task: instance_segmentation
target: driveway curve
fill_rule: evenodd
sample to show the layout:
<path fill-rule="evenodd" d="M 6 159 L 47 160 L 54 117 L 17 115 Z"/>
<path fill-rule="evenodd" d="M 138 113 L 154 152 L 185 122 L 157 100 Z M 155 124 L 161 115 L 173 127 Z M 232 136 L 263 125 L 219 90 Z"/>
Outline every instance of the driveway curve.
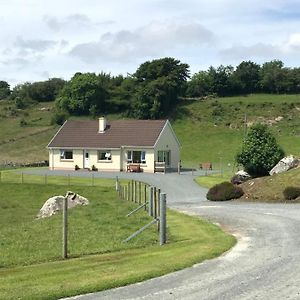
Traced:
<path fill-rule="evenodd" d="M 112 173 L 103 175 L 112 178 L 116 176 L 123 177 L 132 176 L 138 179 L 160 187 L 167 195 L 169 207 L 192 215 L 200 216 L 218 224 L 238 238 L 238 243 L 233 249 L 221 257 L 201 263 L 189 268 L 140 283 L 92 294 L 77 296 L 69 299 L 91 300 L 100 299 L 148 299 L 247 299 L 300 299 L 300 204 L 262 204 L 234 202 L 217 203 L 205 201 L 206 190 L 195 185 L 192 174 L 136 174 Z"/>

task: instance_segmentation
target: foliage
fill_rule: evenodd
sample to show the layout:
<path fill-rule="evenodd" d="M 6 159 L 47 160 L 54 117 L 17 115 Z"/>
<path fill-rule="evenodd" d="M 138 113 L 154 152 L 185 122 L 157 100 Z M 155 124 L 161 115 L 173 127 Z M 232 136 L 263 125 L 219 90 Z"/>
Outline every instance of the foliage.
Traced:
<path fill-rule="evenodd" d="M 91 170 L 94 171 L 98 171 L 98 170 L 95 165 L 92 165 Z"/>
<path fill-rule="evenodd" d="M 33 83 L 27 82 L 23 84 L 20 84 L 14 87 L 9 98 L 15 102 L 17 108 L 24 109 L 34 102 L 47 102 L 54 101 L 60 91 L 64 85 L 65 81 L 59 78 L 53 78 L 46 81 L 35 82 Z"/>
<path fill-rule="evenodd" d="M 145 62 L 139 67 L 133 76 L 136 86 L 134 101 L 132 103 L 131 112 L 134 117 L 141 119 L 157 119 L 166 116 L 172 107 L 174 107 L 177 102 L 178 97 L 181 93 L 186 79 L 189 75 L 188 65 L 172 58 L 164 58 Z"/>
<path fill-rule="evenodd" d="M 75 165 L 75 171 L 79 170 L 81 168 L 77 165 Z"/>
<path fill-rule="evenodd" d="M 242 188 L 239 187 L 229 182 L 223 182 L 221 183 L 216 185 L 209 189 L 206 196 L 208 200 L 215 201 L 223 201 L 240 198 L 244 193 L 243 192 Z"/>
<path fill-rule="evenodd" d="M 27 121 L 23 118 L 20 120 L 20 127 L 24 127 L 24 126 L 28 125 Z"/>
<path fill-rule="evenodd" d="M 284 198 L 287 200 L 291 200 L 295 199 L 300 196 L 300 188 L 298 187 L 289 186 L 285 188 L 283 192 Z"/>
<path fill-rule="evenodd" d="M 31 103 L 32 105 L 32 100 L 29 94 L 30 84 L 31 83 L 27 82 L 23 84 L 16 85 L 13 89 L 10 96 L 10 99 L 14 101 L 16 108 L 20 109 L 24 109 L 30 105 Z"/>
<path fill-rule="evenodd" d="M 62 111 L 58 111 L 56 110 L 52 116 L 51 120 L 51 124 L 53 125 L 55 124 L 59 125 L 63 125 L 63 124 L 68 118 L 68 114 L 66 112 Z"/>
<path fill-rule="evenodd" d="M 257 64 L 251 61 L 244 61 L 238 65 L 232 76 L 232 79 L 235 91 L 234 90 L 234 94 L 245 94 L 254 93 L 258 91 L 259 90 L 260 70 L 260 65 Z"/>
<path fill-rule="evenodd" d="M 122 76 L 112 77 L 108 74 L 102 73 L 98 74 L 92 73 L 76 73 L 69 82 L 67 82 L 57 98 L 56 105 L 59 110 L 63 110 L 75 115 L 86 115 L 91 114 L 94 118 L 101 113 L 105 113 L 114 112 L 125 109 L 127 103 L 126 100 L 122 100 L 122 86 L 123 78 Z"/>
<path fill-rule="evenodd" d="M 251 127 L 243 143 L 242 150 L 236 156 L 236 163 L 243 165 L 245 171 L 249 173 L 252 176 L 261 176 L 268 175 L 269 171 L 278 163 L 278 161 L 284 157 L 284 152 L 280 146 L 277 143 L 275 138 L 268 129 L 267 125 L 260 124 L 256 124 Z"/>
<path fill-rule="evenodd" d="M 30 98 L 34 101 L 41 102 L 45 102 L 54 101 L 63 87 L 65 83 L 66 82 L 62 79 L 58 78 L 53 78 L 46 81 L 35 82 L 30 85 L 29 88 L 29 94 Z"/>
<path fill-rule="evenodd" d="M 0 100 L 2 100 L 9 97 L 10 93 L 11 93 L 10 89 L 10 85 L 5 81 L 0 81 Z"/>

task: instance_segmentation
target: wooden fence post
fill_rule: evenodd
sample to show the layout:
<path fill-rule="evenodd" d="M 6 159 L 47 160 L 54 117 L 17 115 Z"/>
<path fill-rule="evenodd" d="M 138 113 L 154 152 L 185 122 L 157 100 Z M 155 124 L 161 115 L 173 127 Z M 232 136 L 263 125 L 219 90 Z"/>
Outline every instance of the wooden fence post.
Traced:
<path fill-rule="evenodd" d="M 153 214 L 154 218 L 157 218 L 157 200 L 156 187 L 154 187 L 153 190 L 153 204 L 154 202 Z"/>
<path fill-rule="evenodd" d="M 138 203 L 141 204 L 142 200 L 142 191 L 141 182 L 139 182 L 139 196 Z"/>
<path fill-rule="evenodd" d="M 131 202 L 134 202 L 134 182 L 132 179 L 131 184 Z"/>
<path fill-rule="evenodd" d="M 161 193 L 160 196 L 160 231 L 159 229 L 160 235 L 160 245 L 162 245 L 166 243 L 166 229 L 167 225 L 166 214 L 166 195 L 165 193 Z"/>
<path fill-rule="evenodd" d="M 149 216 L 153 216 L 153 189 L 154 189 L 151 185 L 149 188 L 149 199 L 148 212 Z"/>
<path fill-rule="evenodd" d="M 62 255 L 65 260 L 68 256 L 68 248 L 67 250 L 68 242 L 68 200 L 67 195 L 65 198 L 64 196 L 63 209 L 63 251 Z"/>
<path fill-rule="evenodd" d="M 148 185 L 144 184 L 144 196 L 145 210 L 147 210 L 147 186 Z"/>

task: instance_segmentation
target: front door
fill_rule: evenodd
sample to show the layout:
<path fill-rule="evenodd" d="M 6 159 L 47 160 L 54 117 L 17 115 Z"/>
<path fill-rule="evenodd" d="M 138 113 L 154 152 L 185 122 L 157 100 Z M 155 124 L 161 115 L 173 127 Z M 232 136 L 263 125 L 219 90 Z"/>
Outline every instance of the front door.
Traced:
<path fill-rule="evenodd" d="M 90 168 L 89 153 L 89 151 L 88 150 L 84 150 L 84 168 Z"/>

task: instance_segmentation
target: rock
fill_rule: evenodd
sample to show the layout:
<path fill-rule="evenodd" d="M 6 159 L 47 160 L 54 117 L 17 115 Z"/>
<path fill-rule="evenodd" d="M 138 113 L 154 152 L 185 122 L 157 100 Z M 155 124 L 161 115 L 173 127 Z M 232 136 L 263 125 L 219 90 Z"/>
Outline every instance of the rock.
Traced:
<path fill-rule="evenodd" d="M 271 175 L 281 173 L 289 170 L 298 166 L 299 164 L 299 159 L 295 157 L 292 155 L 285 157 L 278 162 L 276 166 L 274 166 L 272 170 L 268 173 Z"/>
<path fill-rule="evenodd" d="M 246 172 L 242 170 L 241 170 L 235 173 L 235 175 L 231 178 L 231 182 L 234 184 L 240 184 L 252 178 L 251 177 L 247 172 Z"/>
<path fill-rule="evenodd" d="M 44 204 L 40 210 L 37 216 L 37 218 L 42 218 L 49 217 L 55 214 L 63 209 L 63 202 L 65 197 L 60 195 L 59 196 L 55 196 L 48 199 Z M 85 198 L 81 196 L 70 191 L 66 192 L 66 196 L 68 200 L 68 208 L 72 208 L 78 205 L 88 205 L 89 203 L 88 199 Z"/>

